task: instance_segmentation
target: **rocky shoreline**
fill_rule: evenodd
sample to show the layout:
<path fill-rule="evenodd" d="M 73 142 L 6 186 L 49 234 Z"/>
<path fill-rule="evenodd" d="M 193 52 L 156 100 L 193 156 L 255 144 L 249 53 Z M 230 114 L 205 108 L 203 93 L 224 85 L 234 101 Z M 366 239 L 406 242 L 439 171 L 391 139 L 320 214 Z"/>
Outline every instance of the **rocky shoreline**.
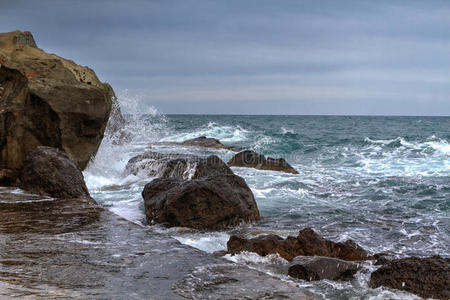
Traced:
<path fill-rule="evenodd" d="M 111 135 L 116 135 L 124 143 L 129 138 L 123 128 L 126 124 L 110 85 L 100 82 L 93 70 L 39 49 L 30 33 L 17 31 L 0 35 L 0 186 L 0 221 L 0 282 L 0 297 L 11 297 L 144 298 L 170 299 L 185 298 L 235 299 L 254 298 L 316 299 L 316 295 L 289 282 L 219 257 L 244 252 L 254 252 L 261 256 L 278 255 L 290 262 L 284 275 L 307 281 L 324 280 L 351 280 L 364 260 L 372 260 L 382 266 L 371 275 L 369 287 L 383 286 L 406 291 L 425 297 L 448 299 L 450 295 L 450 259 L 441 257 L 396 259 L 380 254 L 370 254 L 353 241 L 335 242 L 322 238 L 313 229 L 305 228 L 295 237 L 290 236 L 285 239 L 275 235 L 263 235 L 249 239 L 243 236 L 231 236 L 226 252 L 211 255 L 180 243 L 170 237 L 153 232 L 151 228 L 139 226 L 123 219 L 96 204 L 90 195 L 81 172 L 96 153 L 106 130 Z M 285 159 L 268 158 L 255 152 L 226 145 L 214 138 L 200 137 L 171 145 L 228 150 L 238 152 L 227 164 L 215 155 L 206 157 L 180 154 L 166 154 L 149 151 L 130 159 L 125 171 L 131 174 L 143 174 L 150 179 L 142 192 L 147 222 L 170 227 L 177 226 L 206 230 L 229 228 L 245 223 L 259 222 L 260 214 L 254 196 L 244 179 L 234 174 L 230 167 L 241 167 L 299 174 Z"/>

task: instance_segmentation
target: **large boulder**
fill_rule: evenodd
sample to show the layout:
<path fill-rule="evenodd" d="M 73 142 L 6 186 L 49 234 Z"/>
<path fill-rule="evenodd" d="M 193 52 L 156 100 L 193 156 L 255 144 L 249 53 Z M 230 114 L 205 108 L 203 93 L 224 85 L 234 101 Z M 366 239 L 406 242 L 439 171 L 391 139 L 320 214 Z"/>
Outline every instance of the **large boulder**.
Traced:
<path fill-rule="evenodd" d="M 288 275 L 292 277 L 308 281 L 313 281 L 326 279 L 331 280 L 335 280 L 346 281 L 352 279 L 358 270 L 359 266 L 355 263 L 329 257 L 313 256 L 298 256 L 289 264 Z"/>
<path fill-rule="evenodd" d="M 260 216 L 255 199 L 245 180 L 238 176 L 230 174 L 231 175 L 222 175 L 203 177 L 186 181 L 180 178 L 159 178 L 152 181 L 146 185 L 142 193 L 144 200 L 146 218 L 148 222 L 163 223 L 169 226 L 180 226 L 201 229 L 217 229 L 237 225 L 244 222 L 251 222 L 259 220 Z"/>
<path fill-rule="evenodd" d="M 82 198 L 91 199 L 84 180 L 83 175 L 78 165 L 71 160 L 66 153 L 61 150 L 49 147 L 40 146 L 34 151 L 29 153 L 26 158 L 20 174 L 21 188 L 33 193 L 58 198 Z"/>
<path fill-rule="evenodd" d="M 229 167 L 218 157 L 214 155 L 206 157 L 184 154 L 165 154 L 149 151 L 131 158 L 126 165 L 125 172 L 129 174 L 143 174 L 152 177 L 162 177 L 166 178 L 173 177 L 177 177 L 187 179 L 193 179 L 207 176 L 218 175 L 232 175 L 233 173 Z"/>
<path fill-rule="evenodd" d="M 253 168 L 261 170 L 270 170 L 277 171 L 294 174 L 300 174 L 292 166 L 287 163 L 285 159 L 281 158 L 277 159 L 269 157 L 267 158 L 263 155 L 250 150 L 246 150 L 237 154 L 231 159 L 227 162 L 228 166 Z"/>
<path fill-rule="evenodd" d="M 93 70 L 76 64 L 72 61 L 45 52 L 37 47 L 32 35 L 27 32 L 16 31 L 0 34 L 0 169 L 20 169 L 27 154 L 33 151 L 39 146 L 48 146 L 64 150 L 70 158 L 78 164 L 83 170 L 97 150 L 103 137 L 105 128 L 110 114 L 112 102 L 111 88 L 107 85 L 100 82 Z"/>
<path fill-rule="evenodd" d="M 446 299 L 450 299 L 450 258 L 443 258 L 439 256 L 424 258 L 413 257 L 394 260 L 387 263 L 371 274 L 369 285 L 373 288 L 383 286 L 413 293 L 425 298 Z"/>
<path fill-rule="evenodd" d="M 298 237 L 289 236 L 285 239 L 275 235 L 264 235 L 249 239 L 237 236 L 231 236 L 227 243 L 228 253 L 232 254 L 236 254 L 243 251 L 254 252 L 262 256 L 273 254 L 277 254 L 289 261 L 298 256 L 323 256 L 336 258 L 349 261 L 360 261 L 374 259 L 365 250 L 351 240 L 337 243 L 323 238 L 310 228 L 305 228 L 299 232 Z"/>

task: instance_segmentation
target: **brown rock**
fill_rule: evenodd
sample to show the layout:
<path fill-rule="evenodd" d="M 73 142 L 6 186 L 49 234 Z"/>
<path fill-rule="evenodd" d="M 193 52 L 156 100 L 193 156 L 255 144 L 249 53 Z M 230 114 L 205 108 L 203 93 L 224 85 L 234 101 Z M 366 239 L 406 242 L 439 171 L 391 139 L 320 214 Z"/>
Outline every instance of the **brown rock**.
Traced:
<path fill-rule="evenodd" d="M 207 176 L 218 175 L 233 175 L 233 173 L 229 167 L 218 157 L 214 155 L 207 157 L 202 157 L 193 155 L 181 154 L 164 154 L 150 151 L 134 157 L 129 160 L 125 169 L 127 173 L 132 174 L 144 173 L 148 176 L 153 177 L 162 177 L 166 178 L 173 177 L 177 177 L 187 179 L 193 179 Z"/>
<path fill-rule="evenodd" d="M 395 289 L 406 291 L 420 296 L 425 298 L 446 299 L 450 299 L 450 258 L 443 258 L 439 256 L 424 258 L 413 257 L 393 260 L 387 263 L 371 274 L 369 285 L 373 288 L 384 286 Z"/>
<path fill-rule="evenodd" d="M 263 170 L 272 170 L 277 171 L 294 174 L 299 174 L 297 170 L 296 170 L 290 165 L 282 158 L 277 159 L 269 157 L 265 159 L 265 156 L 250 150 L 246 150 L 237 154 L 226 164 L 230 165 L 228 166 L 253 168 Z"/>
<path fill-rule="evenodd" d="M 48 54 L 37 47 L 31 34 L 18 31 L 0 34 L 0 169 L 20 169 L 27 154 L 31 152 L 41 145 L 48 146 L 64 150 L 83 170 L 91 158 L 96 152 L 101 142 L 111 109 L 111 93 L 107 85 L 100 82 L 94 72 L 89 68 L 80 66 L 71 61 L 52 54 Z"/>
<path fill-rule="evenodd" d="M 249 239 L 236 236 L 231 236 L 227 243 L 228 253 L 235 254 L 244 251 L 254 252 L 262 256 L 278 253 L 282 257 L 290 261 L 297 256 L 323 256 L 336 258 L 349 261 L 357 261 L 374 259 L 367 252 L 351 240 L 341 243 L 332 242 L 324 239 L 316 233 L 311 228 L 307 228 L 300 231 L 298 237 L 289 236 L 285 239 L 275 235 L 267 235 Z"/>
<path fill-rule="evenodd" d="M 308 281 L 313 281 L 326 279 L 331 280 L 337 280 L 346 281 L 352 279 L 358 270 L 358 265 L 354 263 L 334 258 L 315 256 L 299 256 L 294 258 L 293 262 L 289 266 L 288 275 L 292 277 Z"/>
<path fill-rule="evenodd" d="M 234 175 L 220 175 L 216 176 L 203 177 L 187 181 L 179 178 L 162 178 L 156 179 L 146 185 L 142 193 L 144 200 L 146 217 L 148 222 L 164 223 L 169 226 L 182 226 L 200 229 L 217 229 L 237 225 L 244 222 L 251 222 L 259 220 L 260 217 L 256 202 L 251 191 L 245 182 L 241 177 Z"/>
<path fill-rule="evenodd" d="M 54 148 L 39 146 L 36 150 L 28 154 L 24 162 L 24 165 L 20 175 L 21 185 L 22 189 L 38 194 L 58 198 L 86 198 L 91 199 L 80 169 L 77 164 L 70 159 L 65 152 Z"/>
<path fill-rule="evenodd" d="M 18 170 L 10 169 L 4 169 L 0 170 L 0 186 L 13 186 L 17 184 L 17 179 L 19 175 L 19 174 Z"/>

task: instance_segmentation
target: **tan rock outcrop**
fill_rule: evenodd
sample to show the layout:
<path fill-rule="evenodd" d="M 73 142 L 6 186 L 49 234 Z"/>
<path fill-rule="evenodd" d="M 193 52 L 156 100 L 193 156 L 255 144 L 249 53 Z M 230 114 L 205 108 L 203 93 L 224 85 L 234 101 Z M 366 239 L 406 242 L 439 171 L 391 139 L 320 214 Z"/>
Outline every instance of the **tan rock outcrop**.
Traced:
<path fill-rule="evenodd" d="M 110 113 L 112 104 L 112 95 L 110 87 L 99 80 L 94 71 L 87 67 L 80 66 L 70 60 L 65 59 L 53 54 L 49 54 L 38 48 L 31 33 L 17 31 L 0 34 L 0 169 L 18 169 L 22 167 L 25 156 L 40 146 L 48 146 L 64 150 L 83 170 L 100 145 Z"/>

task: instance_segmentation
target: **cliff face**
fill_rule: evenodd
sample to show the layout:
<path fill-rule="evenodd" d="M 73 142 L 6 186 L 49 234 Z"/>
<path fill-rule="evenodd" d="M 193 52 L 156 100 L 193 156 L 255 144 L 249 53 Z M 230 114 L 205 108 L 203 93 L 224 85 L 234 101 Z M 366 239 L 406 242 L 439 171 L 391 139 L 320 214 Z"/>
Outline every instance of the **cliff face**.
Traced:
<path fill-rule="evenodd" d="M 39 146 L 49 146 L 64 150 L 73 161 L 77 162 L 80 168 L 84 169 L 91 158 L 97 151 L 103 136 L 111 110 L 113 93 L 110 86 L 99 81 L 94 71 L 87 67 L 80 66 L 70 60 L 65 59 L 53 54 L 49 54 L 38 48 L 31 33 L 16 31 L 7 33 L 0 33 L 0 169 L 21 169 L 26 154 L 34 150 Z"/>

